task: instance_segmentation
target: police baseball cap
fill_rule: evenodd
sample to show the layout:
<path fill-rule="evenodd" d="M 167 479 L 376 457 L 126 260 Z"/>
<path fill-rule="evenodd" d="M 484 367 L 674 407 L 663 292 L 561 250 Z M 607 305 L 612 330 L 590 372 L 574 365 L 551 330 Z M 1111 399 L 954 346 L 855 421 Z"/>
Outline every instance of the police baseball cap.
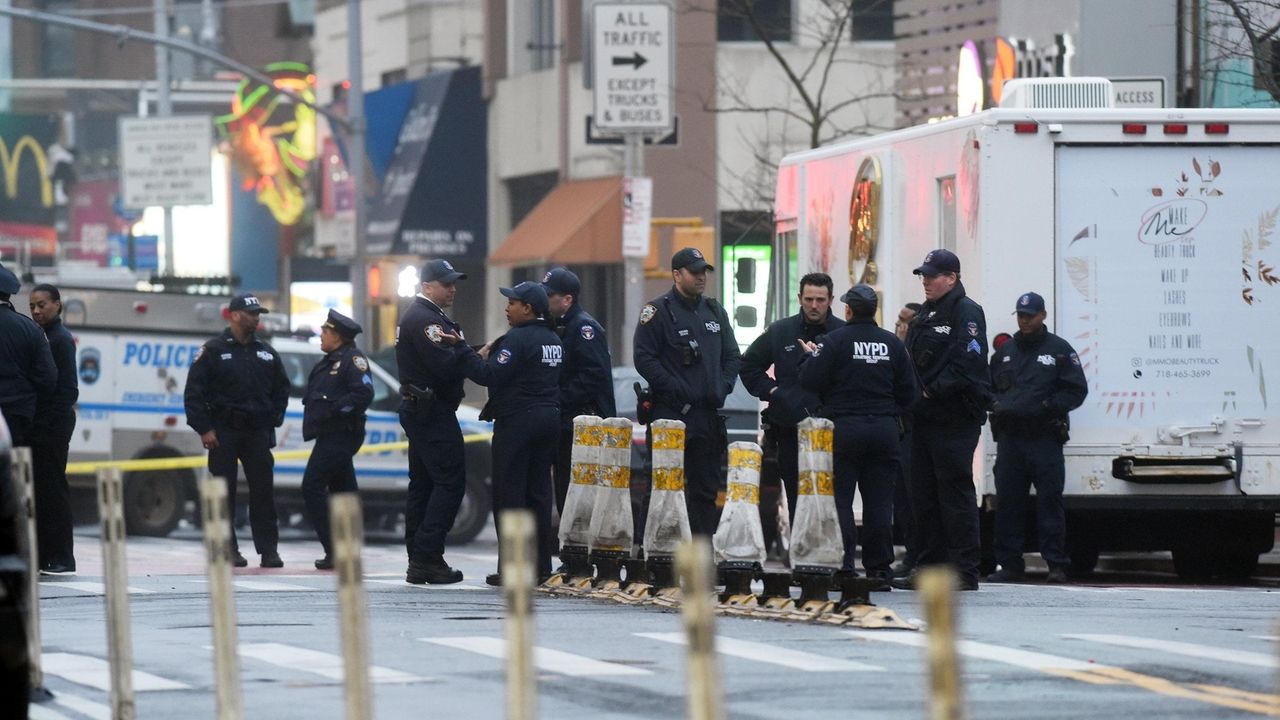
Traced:
<path fill-rule="evenodd" d="M 352 319 L 340 313 L 333 309 L 330 309 L 326 320 L 322 327 L 330 329 L 347 338 L 353 338 L 362 332 L 362 327 Z"/>
<path fill-rule="evenodd" d="M 863 316 L 874 315 L 878 305 L 878 298 L 874 289 L 867 284 L 861 283 L 854 286 L 841 297 L 841 301 L 851 309 L 855 316 Z"/>
<path fill-rule="evenodd" d="M 961 268 L 959 258 L 953 253 L 944 249 L 938 249 L 929 252 L 924 259 L 923 263 L 912 272 L 917 275 L 932 276 L 950 272 L 959 273 Z"/>
<path fill-rule="evenodd" d="M 1020 296 L 1017 302 L 1015 310 L 1015 314 L 1031 315 L 1035 315 L 1045 311 L 1045 304 L 1042 296 L 1033 292 L 1029 292 Z"/>
<path fill-rule="evenodd" d="M 430 260 L 423 265 L 420 274 L 420 282 L 438 281 L 448 283 L 467 278 L 467 274 L 457 271 L 449 261 L 442 259 Z"/>
<path fill-rule="evenodd" d="M 558 267 L 547 272 L 542 280 L 542 284 L 548 294 L 572 295 L 576 297 L 580 293 L 581 287 L 580 280 L 576 274 L 566 268 Z"/>
<path fill-rule="evenodd" d="M 502 295 L 525 303 L 531 306 L 538 315 L 545 314 L 548 309 L 548 295 L 542 284 L 525 280 L 511 288 L 500 288 Z"/>
<path fill-rule="evenodd" d="M 15 273 L 0 264 L 0 294 L 11 295 L 17 293 L 22 285 Z"/>
<path fill-rule="evenodd" d="M 229 305 L 229 311 L 241 311 L 259 314 L 270 312 L 266 308 L 262 306 L 258 298 L 252 294 L 245 293 L 234 296 Z"/>
<path fill-rule="evenodd" d="M 702 252 L 696 248 L 688 247 L 678 251 L 673 255 L 671 264 L 672 270 L 687 269 L 693 272 L 698 272 L 704 269 L 715 272 L 715 268 L 707 262 Z"/>

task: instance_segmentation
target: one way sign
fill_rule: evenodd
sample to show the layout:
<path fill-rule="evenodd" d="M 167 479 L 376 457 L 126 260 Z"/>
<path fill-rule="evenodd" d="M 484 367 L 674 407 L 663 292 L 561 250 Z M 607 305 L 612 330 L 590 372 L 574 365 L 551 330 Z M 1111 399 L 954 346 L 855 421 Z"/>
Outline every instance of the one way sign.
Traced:
<path fill-rule="evenodd" d="M 673 16 L 670 5 L 663 3 L 630 3 L 615 2 L 594 4 L 592 16 L 593 60 L 594 124 L 600 131 L 659 133 L 669 132 L 673 122 L 671 98 L 674 39 Z"/>

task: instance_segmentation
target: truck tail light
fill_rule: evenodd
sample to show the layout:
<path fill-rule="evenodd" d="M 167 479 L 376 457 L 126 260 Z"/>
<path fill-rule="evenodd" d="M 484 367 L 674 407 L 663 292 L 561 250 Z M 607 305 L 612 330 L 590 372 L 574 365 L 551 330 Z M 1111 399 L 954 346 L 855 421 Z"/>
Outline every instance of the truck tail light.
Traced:
<path fill-rule="evenodd" d="M 1038 132 L 1039 124 L 1035 122 L 1018 122 L 1013 125 L 1015 134 L 1034 134 Z"/>
<path fill-rule="evenodd" d="M 1123 134 L 1141 135 L 1145 135 L 1147 130 L 1147 125 L 1140 123 L 1123 123 L 1122 128 Z"/>
<path fill-rule="evenodd" d="M 1204 128 L 1206 134 L 1227 134 L 1229 130 L 1229 124 L 1225 123 L 1207 123 Z"/>
<path fill-rule="evenodd" d="M 1188 125 L 1184 124 L 1165 124 L 1163 127 L 1165 134 L 1170 134 L 1185 135 L 1188 131 Z"/>

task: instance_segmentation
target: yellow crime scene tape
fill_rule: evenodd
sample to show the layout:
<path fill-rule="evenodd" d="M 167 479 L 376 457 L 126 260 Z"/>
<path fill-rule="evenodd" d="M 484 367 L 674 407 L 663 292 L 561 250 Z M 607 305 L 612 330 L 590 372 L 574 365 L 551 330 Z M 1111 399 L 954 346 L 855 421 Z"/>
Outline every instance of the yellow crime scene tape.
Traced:
<path fill-rule="evenodd" d="M 67 464 L 66 474 L 92 474 L 102 468 L 118 468 L 124 471 L 144 471 L 178 469 L 191 469 L 205 466 L 207 462 L 207 455 L 121 460 L 84 461 Z M 364 444 L 356 454 L 371 454 L 394 451 L 407 450 L 408 441 L 397 441 L 384 443 Z M 287 460 L 306 459 L 311 455 L 311 448 L 273 452 L 275 460 Z M 464 443 L 483 442 L 492 439 L 492 433 L 472 433 L 464 436 Z"/>

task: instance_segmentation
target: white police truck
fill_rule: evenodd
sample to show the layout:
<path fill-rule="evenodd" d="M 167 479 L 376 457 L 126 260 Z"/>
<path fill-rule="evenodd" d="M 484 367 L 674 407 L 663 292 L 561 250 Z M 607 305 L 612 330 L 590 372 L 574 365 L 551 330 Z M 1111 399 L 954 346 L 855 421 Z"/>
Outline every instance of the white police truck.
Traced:
<path fill-rule="evenodd" d="M 186 424 L 183 396 L 188 367 L 205 341 L 223 332 L 227 297 L 63 287 L 64 322 L 75 338 L 79 392 L 77 422 L 70 450 L 70 462 L 85 461 L 200 456 L 205 454 L 198 437 Z M 196 479 L 207 471 L 200 468 L 126 472 L 124 479 L 124 510 L 128 531 L 134 535 L 167 536 L 185 517 L 196 521 Z M 402 516 L 409 473 L 405 450 L 357 455 L 356 471 L 368 529 L 396 530 Z M 490 423 L 479 421 L 477 409 L 464 405 L 457 411 L 467 442 L 468 491 L 448 541 L 455 544 L 472 540 L 487 523 L 491 502 L 489 442 Z M 269 340 L 282 357 L 290 382 L 290 399 L 284 425 L 277 430 L 277 451 L 302 450 L 312 445 L 302 439 L 302 398 L 311 368 L 324 356 L 317 342 L 278 336 Z M 404 438 L 396 413 L 400 399 L 397 380 L 376 363 L 370 363 L 375 396 L 368 414 L 365 445 L 396 441 Z M 275 468 L 275 495 L 282 520 L 302 513 L 300 486 L 306 459 L 278 459 Z M 94 490 L 94 476 L 75 474 L 68 479 L 76 496 Z M 91 504 L 77 501 L 76 510 Z"/>

